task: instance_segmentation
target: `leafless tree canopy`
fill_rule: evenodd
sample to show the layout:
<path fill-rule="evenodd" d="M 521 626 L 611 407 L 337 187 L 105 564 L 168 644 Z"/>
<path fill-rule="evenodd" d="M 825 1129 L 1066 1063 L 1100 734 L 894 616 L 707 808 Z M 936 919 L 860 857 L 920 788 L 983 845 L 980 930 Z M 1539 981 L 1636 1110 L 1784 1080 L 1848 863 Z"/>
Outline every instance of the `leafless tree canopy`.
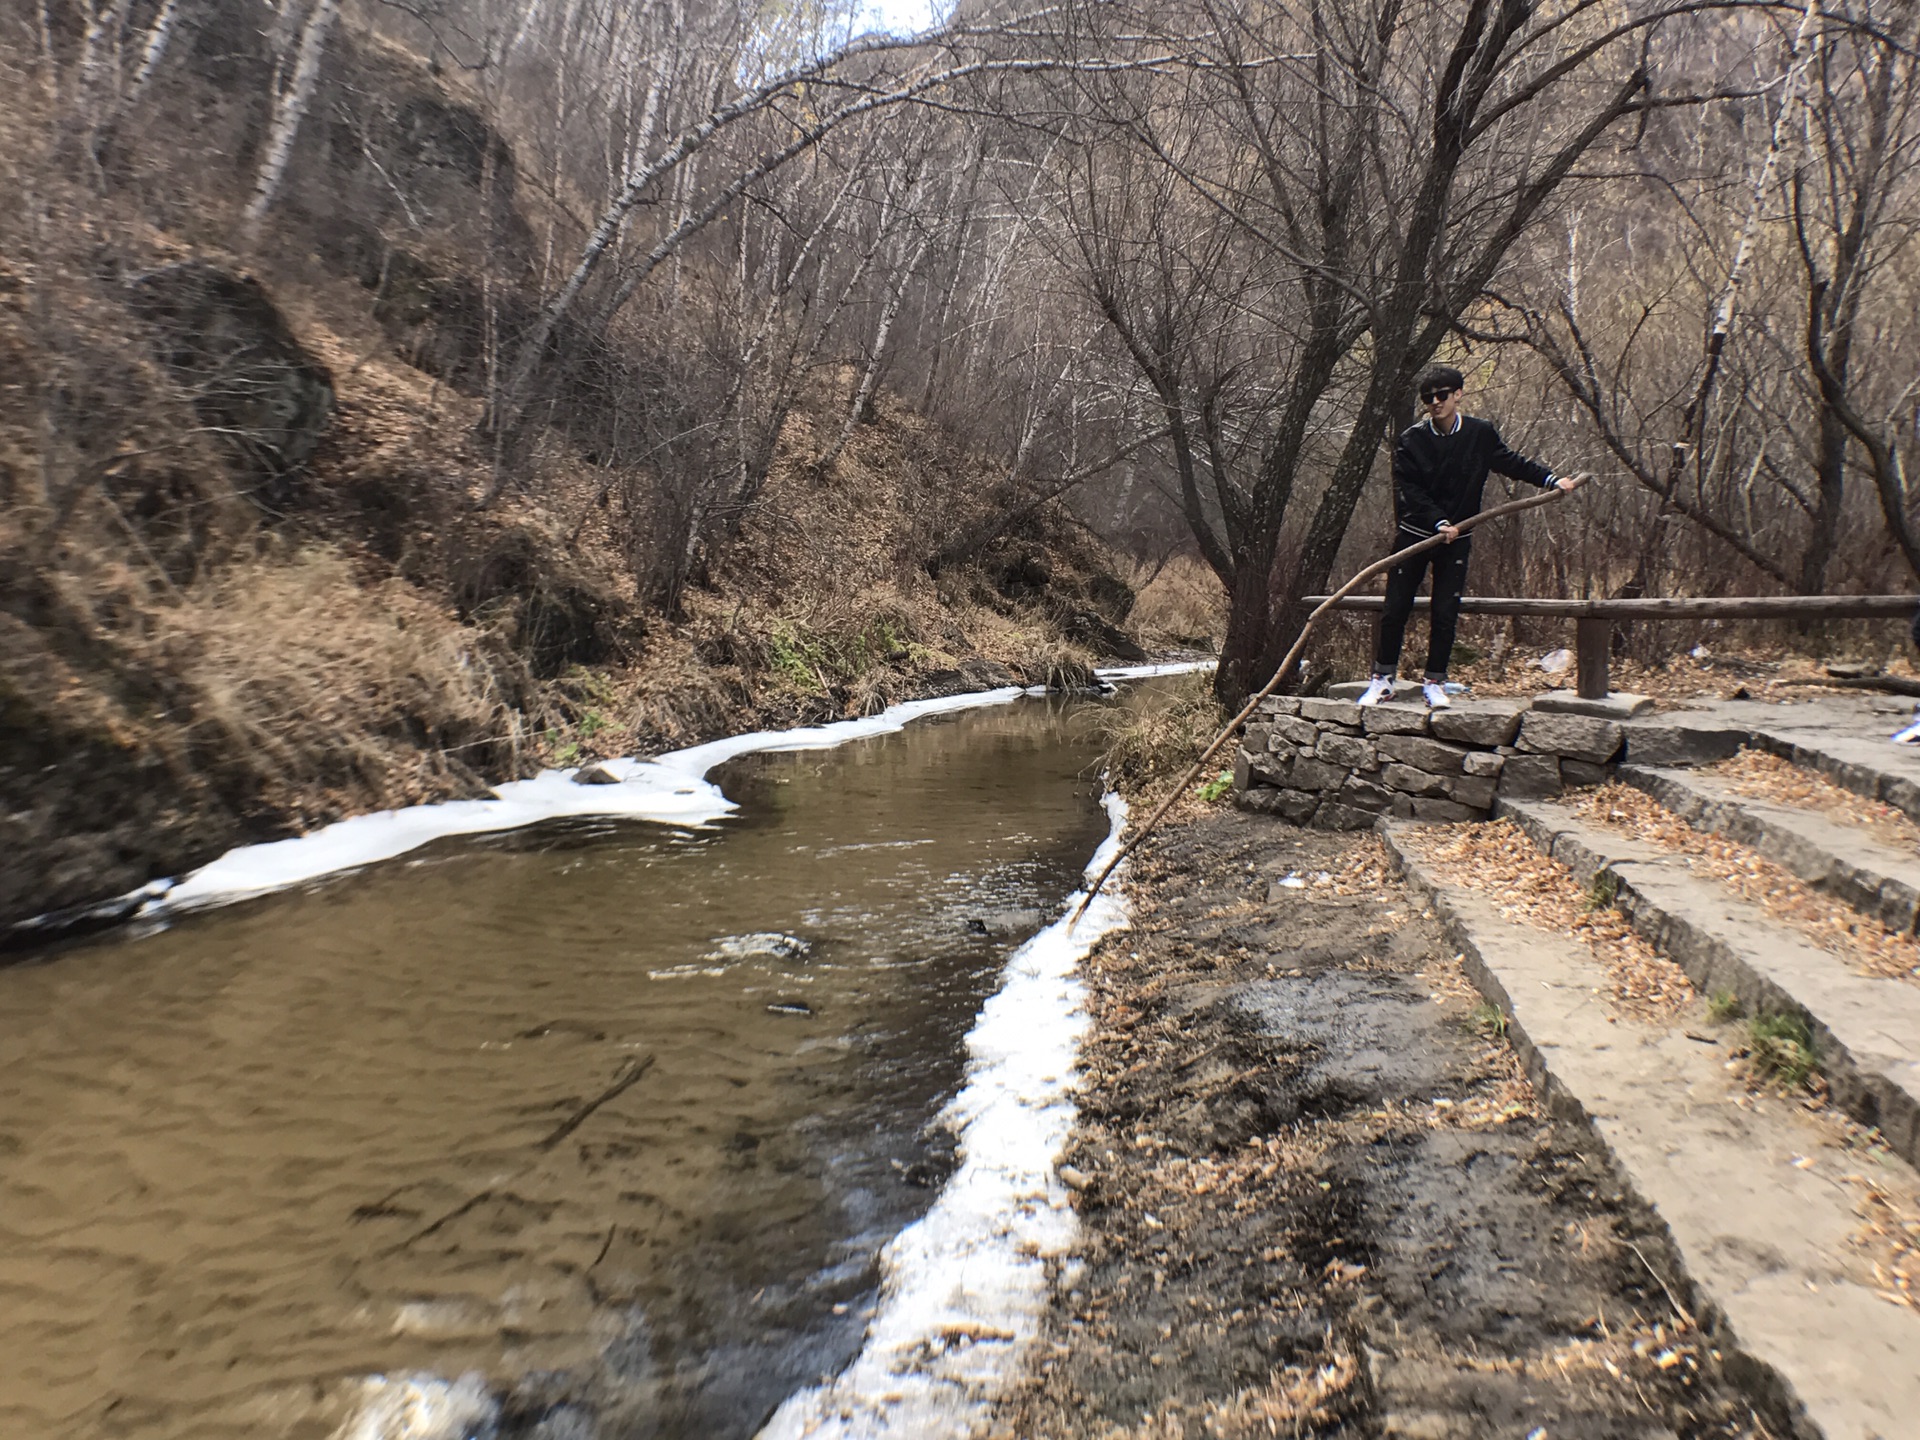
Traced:
<path fill-rule="evenodd" d="M 1191 546 L 1231 598 L 1222 694 L 1259 685 L 1289 641 L 1298 601 L 1385 543 L 1384 445 L 1411 417 L 1413 375 L 1436 358 L 1458 364 L 1513 443 L 1602 478 L 1585 499 L 1500 540 L 1486 573 L 1534 593 L 1685 593 L 1903 587 L 1920 572 L 1910 481 L 1920 404 L 1912 228 L 1920 216 L 1917 0 L 1290 0 L 1101 0 L 968 4 L 914 35 L 872 29 L 864 11 L 726 0 L 6 0 L 7 49 L 37 132 L 14 153 L 56 156 L 77 189 L 20 184 L 28 213 L 7 222 L 34 242 L 134 209 L 264 256 L 293 216 L 321 263 L 356 271 L 384 314 L 431 313 L 407 332 L 416 364 L 479 402 L 491 469 L 473 504 L 535 489 L 556 444 L 595 466 L 647 601 L 673 615 L 762 502 L 775 458 L 798 442 L 827 476 L 883 391 L 938 423 L 983 464 L 914 508 L 918 564 L 955 566 L 1041 507 L 1065 505 L 1107 539 L 1150 558 Z M 54 525 L 112 470 L 70 417 L 49 411 L 41 499 Z M 175 214 L 182 171 L 213 165 L 231 177 L 224 214 Z M 430 65 L 447 98 L 396 103 L 379 76 L 401 62 Z M 823 395 L 832 422 L 794 425 Z M 447 198 L 453 173 L 480 204 Z"/>

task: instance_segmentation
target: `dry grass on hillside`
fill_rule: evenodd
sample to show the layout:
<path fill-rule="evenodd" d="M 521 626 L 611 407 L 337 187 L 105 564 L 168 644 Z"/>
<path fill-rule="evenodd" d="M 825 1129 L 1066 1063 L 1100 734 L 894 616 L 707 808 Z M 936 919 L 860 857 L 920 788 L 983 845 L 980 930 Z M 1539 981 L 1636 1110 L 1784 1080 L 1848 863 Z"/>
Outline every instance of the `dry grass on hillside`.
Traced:
<path fill-rule="evenodd" d="M 1190 556 L 1176 556 L 1157 569 L 1137 561 L 1123 577 L 1138 591 L 1129 622 L 1150 648 L 1181 646 L 1216 650 L 1226 627 L 1227 597 L 1219 579 L 1200 559 Z"/>
<path fill-rule="evenodd" d="M 181 588 L 151 584 L 131 567 L 62 571 L 54 580 L 69 628 L 86 627 L 91 651 L 119 673 L 138 677 L 152 703 L 114 705 L 109 692 L 69 672 L 64 691 L 45 698 L 70 705 L 91 692 L 97 716 L 129 745 L 151 745 L 229 790 L 241 784 L 296 823 L 328 819 L 350 811 L 475 790 L 478 772 L 495 769 L 513 743 L 518 723 L 502 682 L 515 671 L 511 658 L 484 634 L 462 626 L 400 580 L 363 587 L 339 553 L 314 548 L 287 556 L 262 556 Z"/>
<path fill-rule="evenodd" d="M 317 787 L 328 811 L 444 794 L 449 760 L 471 779 L 474 768 L 489 768 L 474 749 L 490 750 L 504 739 L 510 748 L 519 728 L 502 673 L 511 674 L 514 662 L 484 633 L 462 626 L 401 580 L 359 585 L 341 556 L 315 549 L 285 559 L 259 559 L 185 593 L 160 617 L 155 634 L 145 650 L 153 670 L 173 677 L 189 710 L 188 739 L 194 746 L 218 745 L 260 778 L 263 795 L 292 811 Z M 471 768 L 457 758 L 465 753 L 483 765 Z"/>

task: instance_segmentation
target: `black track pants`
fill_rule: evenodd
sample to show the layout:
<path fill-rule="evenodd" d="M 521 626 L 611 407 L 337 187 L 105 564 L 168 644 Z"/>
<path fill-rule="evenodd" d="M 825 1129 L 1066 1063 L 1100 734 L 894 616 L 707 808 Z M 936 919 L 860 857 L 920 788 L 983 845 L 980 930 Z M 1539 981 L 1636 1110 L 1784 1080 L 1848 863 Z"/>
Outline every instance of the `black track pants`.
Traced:
<path fill-rule="evenodd" d="M 1374 674 L 1397 674 L 1408 619 L 1419 587 L 1431 563 L 1433 573 L 1430 635 L 1425 677 L 1432 679 L 1445 679 L 1454 642 L 1470 554 L 1470 540 L 1465 538 L 1406 560 L 1389 571 Z"/>

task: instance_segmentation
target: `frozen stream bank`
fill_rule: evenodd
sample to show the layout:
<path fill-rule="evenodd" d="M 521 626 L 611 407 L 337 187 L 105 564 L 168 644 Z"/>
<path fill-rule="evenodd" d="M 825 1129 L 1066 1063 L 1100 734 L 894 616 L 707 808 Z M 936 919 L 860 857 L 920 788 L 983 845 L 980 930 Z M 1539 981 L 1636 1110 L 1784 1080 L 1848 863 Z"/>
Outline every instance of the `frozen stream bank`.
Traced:
<path fill-rule="evenodd" d="M 993 1146 L 973 1139 L 957 1185 L 938 1115 L 963 1089 L 970 1026 L 976 1055 L 1033 1061 L 1001 1099 L 970 1089 L 959 1116 L 992 1135 L 1009 1115 L 1027 1138 L 1066 1124 L 1056 1099 L 1020 1087 L 1064 1082 L 1070 1030 L 1005 1037 L 1004 1022 L 1031 1025 L 1032 1005 L 983 1009 L 1015 949 L 1056 913 L 1110 826 L 1086 769 L 1097 743 L 1068 706 L 988 703 L 835 750 L 737 755 L 714 779 L 738 811 L 706 829 L 581 817 L 484 838 L 442 833 L 404 860 L 316 889 L 291 864 L 226 891 L 295 889 L 0 973 L 0 1433 L 23 1436 L 750 1436 L 778 1404 L 859 1355 L 870 1317 L 885 1335 L 922 1301 L 896 1286 L 878 1310 L 880 1249 L 923 1214 L 902 1245 L 948 1244 Z M 981 1182 L 1016 1187 L 1021 1221 L 1057 1219 L 1029 1155 Z M 1072 958 L 1043 940 L 1020 952 L 1037 994 L 1064 995 Z M 703 787 L 694 751 L 671 789 Z M 206 902 L 223 861 L 187 881 Z M 612 787 L 566 787 L 603 806 Z"/>

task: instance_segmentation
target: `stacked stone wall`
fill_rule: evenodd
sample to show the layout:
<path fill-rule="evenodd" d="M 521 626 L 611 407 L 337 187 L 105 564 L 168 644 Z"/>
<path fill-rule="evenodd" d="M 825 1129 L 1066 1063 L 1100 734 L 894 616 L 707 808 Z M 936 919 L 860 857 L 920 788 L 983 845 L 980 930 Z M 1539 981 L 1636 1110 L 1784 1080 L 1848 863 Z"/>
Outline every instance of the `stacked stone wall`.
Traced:
<path fill-rule="evenodd" d="M 1467 701 L 1449 710 L 1429 711 L 1423 706 L 1385 704 L 1364 709 L 1350 700 L 1274 696 L 1263 703 L 1244 731 L 1233 776 L 1239 806 L 1325 829 L 1364 829 L 1382 815 L 1441 821 L 1484 820 L 1498 797 L 1541 798 L 1558 794 L 1564 787 L 1604 783 L 1621 753 L 1625 733 L 1621 723 L 1599 717 L 1534 711 L 1522 700 Z"/>

